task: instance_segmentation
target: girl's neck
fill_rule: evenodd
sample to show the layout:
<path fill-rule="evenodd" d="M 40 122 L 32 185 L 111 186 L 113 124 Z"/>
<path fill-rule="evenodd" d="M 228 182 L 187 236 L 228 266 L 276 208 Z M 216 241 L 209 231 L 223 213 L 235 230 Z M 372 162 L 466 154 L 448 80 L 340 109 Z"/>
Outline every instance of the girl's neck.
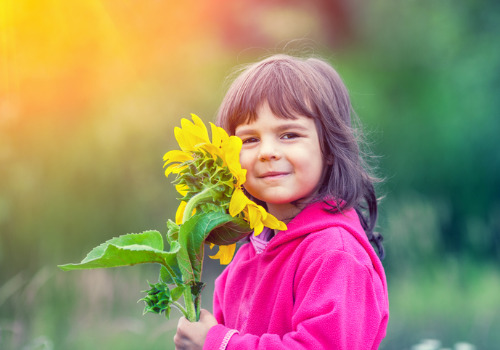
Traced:
<path fill-rule="evenodd" d="M 290 203 L 279 204 L 267 203 L 267 211 L 274 216 L 279 220 L 287 224 L 303 209 L 305 205 L 298 205 Z"/>

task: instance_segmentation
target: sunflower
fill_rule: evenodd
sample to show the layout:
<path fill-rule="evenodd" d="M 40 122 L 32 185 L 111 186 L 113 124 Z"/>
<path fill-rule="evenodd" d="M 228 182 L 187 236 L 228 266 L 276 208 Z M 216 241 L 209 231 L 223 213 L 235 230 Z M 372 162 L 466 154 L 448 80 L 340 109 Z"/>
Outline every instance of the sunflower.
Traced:
<path fill-rule="evenodd" d="M 239 159 L 242 143 L 241 139 L 235 136 L 229 136 L 225 130 L 210 123 L 212 140 L 210 140 L 206 126 L 198 116 L 192 114 L 192 121 L 185 119 L 181 119 L 181 127 L 174 128 L 174 135 L 181 149 L 167 152 L 163 157 L 166 176 L 177 173 L 176 184 L 176 189 L 183 197 L 176 213 L 176 223 L 181 224 L 191 217 L 198 209 L 202 212 L 213 210 L 223 210 L 233 217 L 243 218 L 256 235 L 260 234 L 265 226 L 273 229 L 286 230 L 286 225 L 267 212 L 263 207 L 250 200 L 243 192 L 243 185 L 246 180 L 246 170 L 242 169 Z M 220 259 L 222 265 L 230 262 L 234 254 L 235 244 L 220 246 L 218 253 L 210 258 Z"/>

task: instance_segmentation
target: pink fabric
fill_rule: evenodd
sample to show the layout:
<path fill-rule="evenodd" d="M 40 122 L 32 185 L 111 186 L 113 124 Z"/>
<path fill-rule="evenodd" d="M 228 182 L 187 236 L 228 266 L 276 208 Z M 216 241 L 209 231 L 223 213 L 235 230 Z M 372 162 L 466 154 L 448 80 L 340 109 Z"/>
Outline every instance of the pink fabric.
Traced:
<path fill-rule="evenodd" d="M 262 253 L 269 243 L 270 239 L 271 239 L 272 233 L 271 229 L 265 227 L 263 231 L 257 236 L 253 235 L 253 234 L 249 236 L 250 243 L 252 244 L 257 254 L 258 254 Z"/>
<path fill-rule="evenodd" d="M 288 230 L 278 233 L 269 243 L 261 254 L 256 254 L 252 244 L 245 244 L 238 251 L 233 261 L 216 280 L 214 299 L 214 314 L 220 324 L 209 330 L 204 349 L 218 349 L 227 333 L 233 329 L 238 330 L 240 334 L 233 334 L 227 344 L 227 349 L 339 349 L 360 350 L 377 349 L 386 332 L 389 313 L 385 274 L 382 265 L 360 225 L 358 217 L 353 209 L 341 214 L 330 214 L 321 209 L 327 207 L 321 202 L 307 207 L 288 224 Z"/>

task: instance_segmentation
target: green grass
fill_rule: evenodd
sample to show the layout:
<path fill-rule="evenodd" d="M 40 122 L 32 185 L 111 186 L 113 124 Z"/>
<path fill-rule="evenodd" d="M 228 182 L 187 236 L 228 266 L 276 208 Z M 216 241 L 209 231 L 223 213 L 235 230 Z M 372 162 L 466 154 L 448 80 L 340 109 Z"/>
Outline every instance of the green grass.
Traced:
<path fill-rule="evenodd" d="M 440 266 L 435 266 L 431 269 L 409 273 L 404 276 L 389 276 L 389 294 L 391 315 L 387 337 L 384 342 L 384 349 L 410 349 L 413 344 L 417 344 L 423 339 L 438 339 L 442 345 L 448 348 L 459 342 L 465 342 L 473 344 L 479 349 L 497 349 L 500 342 L 500 271 L 494 266 L 484 266 L 456 260 L 444 260 Z"/>
<path fill-rule="evenodd" d="M 26 349 L 31 350 L 70 349 L 74 350 L 107 349 L 134 350 L 139 348 L 156 349 L 174 349 L 172 340 L 180 313 L 173 310 L 171 319 L 167 320 L 162 316 L 151 314 L 142 315 L 143 302 L 136 303 L 142 296 L 141 290 L 147 289 L 146 280 L 155 281 L 157 270 L 153 266 L 66 273 L 47 267 L 22 282 L 11 283 L 10 294 L 6 295 L 5 284 L 0 288 L 0 295 L 5 295 L 4 302 L 0 307 L 0 348 L 4 350 Z M 415 345 L 426 339 L 438 339 L 442 347 L 452 349 L 456 343 L 467 342 L 482 350 L 496 349 L 500 339 L 500 274 L 496 266 L 476 264 L 472 262 L 453 259 L 444 259 L 442 264 L 394 275 L 388 274 L 391 316 L 387 336 L 380 349 L 391 350 L 417 349 Z M 222 269 L 211 261 L 207 261 L 204 280 L 209 283 L 203 295 L 203 307 L 210 309 L 214 277 Z"/>

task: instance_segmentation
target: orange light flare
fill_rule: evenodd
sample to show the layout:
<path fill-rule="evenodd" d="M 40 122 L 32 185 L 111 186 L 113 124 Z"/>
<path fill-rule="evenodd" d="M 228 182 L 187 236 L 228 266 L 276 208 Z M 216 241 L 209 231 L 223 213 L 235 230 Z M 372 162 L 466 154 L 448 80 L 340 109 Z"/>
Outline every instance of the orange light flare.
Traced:
<path fill-rule="evenodd" d="M 61 0 L 0 0 L 0 121 L 38 116 L 59 115 L 70 118 L 72 114 L 114 91 L 119 90 L 146 71 L 150 72 L 161 63 L 168 61 L 169 54 L 187 40 L 189 21 L 186 17 L 193 14 L 193 2 L 189 1 L 180 5 L 165 1 L 145 2 L 141 1 Z"/>
<path fill-rule="evenodd" d="M 105 81 L 117 71 L 112 64 L 118 58 L 126 59 L 126 49 L 123 45 L 117 32 L 100 1 L 72 1 L 56 0 L 48 1 L 26 0 L 1 0 L 0 15 L 0 60 L 1 64 L 0 93 L 2 118 L 45 114 L 68 111 L 81 106 L 94 96 L 106 89 Z"/>

